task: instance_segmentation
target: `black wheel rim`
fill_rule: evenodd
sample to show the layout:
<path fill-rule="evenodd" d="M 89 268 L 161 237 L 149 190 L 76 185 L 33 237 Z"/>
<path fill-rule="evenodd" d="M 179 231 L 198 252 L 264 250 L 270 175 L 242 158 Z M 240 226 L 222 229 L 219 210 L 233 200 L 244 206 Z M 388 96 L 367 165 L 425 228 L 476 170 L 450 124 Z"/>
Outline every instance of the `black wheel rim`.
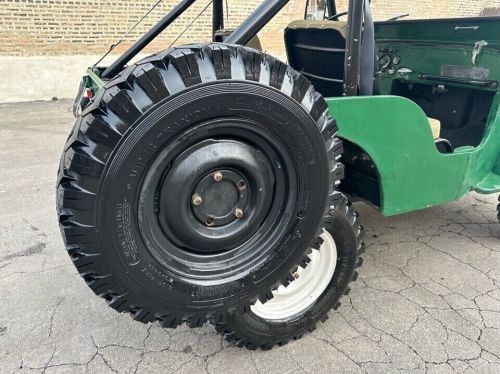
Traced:
<path fill-rule="evenodd" d="M 138 201 L 139 229 L 150 253 L 166 268 L 188 279 L 207 280 L 233 277 L 259 267 L 271 254 L 278 243 L 286 243 L 284 233 L 288 231 L 296 207 L 297 185 L 296 168 L 288 149 L 276 135 L 263 126 L 249 120 L 231 118 L 202 123 L 181 135 L 157 154 L 144 178 Z"/>

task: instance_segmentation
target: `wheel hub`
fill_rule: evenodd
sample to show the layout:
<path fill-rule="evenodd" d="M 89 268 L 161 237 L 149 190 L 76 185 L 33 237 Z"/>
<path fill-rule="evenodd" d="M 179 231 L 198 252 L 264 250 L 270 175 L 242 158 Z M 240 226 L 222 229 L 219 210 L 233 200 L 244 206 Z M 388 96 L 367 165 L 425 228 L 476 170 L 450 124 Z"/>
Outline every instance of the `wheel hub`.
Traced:
<path fill-rule="evenodd" d="M 210 227 L 221 227 L 244 217 L 244 213 L 248 206 L 249 199 L 246 178 L 239 173 L 227 169 L 223 169 L 208 174 L 197 184 L 192 194 L 192 209 L 197 219 L 203 224 Z"/>
<path fill-rule="evenodd" d="M 237 277 L 249 269 L 259 269 L 272 252 L 281 250 L 278 246 L 296 216 L 298 187 L 297 169 L 288 149 L 273 133 L 266 130 L 258 122 L 236 119 L 219 119 L 201 124 L 180 135 L 157 154 L 142 182 L 138 203 L 138 226 L 152 256 L 164 267 L 200 282 L 210 282 L 221 277 Z"/>
<path fill-rule="evenodd" d="M 269 212 L 272 203 L 274 191 L 274 174 L 270 160 L 258 149 L 242 141 L 230 140 L 205 140 L 188 148 L 173 161 L 161 184 L 159 192 L 157 218 L 164 232 L 171 240 L 187 250 L 199 253 L 219 253 L 235 248 L 252 237 L 262 224 Z"/>

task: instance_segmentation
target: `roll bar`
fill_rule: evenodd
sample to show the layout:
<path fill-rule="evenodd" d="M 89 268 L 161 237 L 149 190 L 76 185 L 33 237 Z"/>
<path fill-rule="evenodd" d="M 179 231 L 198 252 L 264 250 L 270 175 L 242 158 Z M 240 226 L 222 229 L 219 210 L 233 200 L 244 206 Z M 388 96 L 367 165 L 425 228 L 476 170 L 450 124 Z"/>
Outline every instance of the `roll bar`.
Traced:
<path fill-rule="evenodd" d="M 361 43 L 363 16 L 363 4 L 365 0 L 349 0 L 348 21 L 346 52 L 346 57 L 344 67 L 344 94 L 348 96 L 354 96 L 358 94 L 361 57 Z M 193 4 L 197 0 L 182 0 L 164 17 L 105 70 L 101 76 L 102 79 L 109 79 L 115 76 L 129 62 Z M 264 0 L 231 34 L 225 41 L 227 43 L 245 45 L 287 4 L 290 0 Z M 224 27 L 223 12 L 223 0 L 213 0 L 212 29 L 214 33 Z"/>

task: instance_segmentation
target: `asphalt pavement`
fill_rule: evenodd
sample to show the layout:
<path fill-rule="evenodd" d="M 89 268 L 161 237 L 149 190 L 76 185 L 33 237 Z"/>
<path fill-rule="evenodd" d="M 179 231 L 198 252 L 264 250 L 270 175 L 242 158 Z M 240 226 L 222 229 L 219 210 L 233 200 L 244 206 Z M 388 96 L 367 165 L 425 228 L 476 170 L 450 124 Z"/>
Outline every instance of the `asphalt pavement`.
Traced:
<path fill-rule="evenodd" d="M 156 324 L 144 325 L 112 310 L 85 285 L 65 252 L 57 222 L 55 206 L 55 183 L 60 154 L 73 123 L 69 101 L 0 105 L 0 373 L 357 373 L 500 373 L 500 226 L 496 217 L 497 196 L 471 194 L 460 201 L 398 217 L 384 218 L 375 210 L 363 204 L 357 205 L 367 231 L 367 249 L 359 278 L 349 296 L 343 298 L 341 307 L 314 332 L 297 341 L 271 351 L 249 351 L 237 348 L 223 341 L 210 325 L 192 330 L 184 326 L 175 330 L 164 330 Z"/>

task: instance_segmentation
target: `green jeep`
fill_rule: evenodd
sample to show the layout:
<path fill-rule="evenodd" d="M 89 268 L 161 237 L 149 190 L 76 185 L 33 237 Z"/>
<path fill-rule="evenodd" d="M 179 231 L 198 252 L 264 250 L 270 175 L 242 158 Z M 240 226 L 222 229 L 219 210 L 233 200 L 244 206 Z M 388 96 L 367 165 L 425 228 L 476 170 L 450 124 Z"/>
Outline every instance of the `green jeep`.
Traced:
<path fill-rule="evenodd" d="M 499 17 L 373 21 L 369 0 L 351 0 L 346 13 L 337 13 L 334 0 L 307 2 L 305 19 L 292 22 L 284 31 L 288 65 L 261 51 L 256 35 L 289 1 L 266 0 L 235 30 L 224 29 L 224 1 L 213 0 L 213 43 L 172 47 L 132 64 L 126 65 L 196 0 L 183 0 L 110 67 L 92 66 L 84 76 L 74 108 L 78 119 L 63 152 L 58 176 L 57 205 L 61 230 L 69 255 L 89 287 L 117 311 L 130 313 L 139 322 L 157 321 L 171 329 L 185 322 L 193 328 L 208 322 L 240 347 L 269 349 L 300 337 L 340 305 L 339 298 L 349 292 L 349 283 L 356 279 L 364 247 L 362 226 L 350 200 L 360 200 L 375 206 L 386 216 L 409 212 L 459 199 L 471 190 L 488 195 L 500 191 L 500 117 L 499 112 L 500 48 Z"/>

